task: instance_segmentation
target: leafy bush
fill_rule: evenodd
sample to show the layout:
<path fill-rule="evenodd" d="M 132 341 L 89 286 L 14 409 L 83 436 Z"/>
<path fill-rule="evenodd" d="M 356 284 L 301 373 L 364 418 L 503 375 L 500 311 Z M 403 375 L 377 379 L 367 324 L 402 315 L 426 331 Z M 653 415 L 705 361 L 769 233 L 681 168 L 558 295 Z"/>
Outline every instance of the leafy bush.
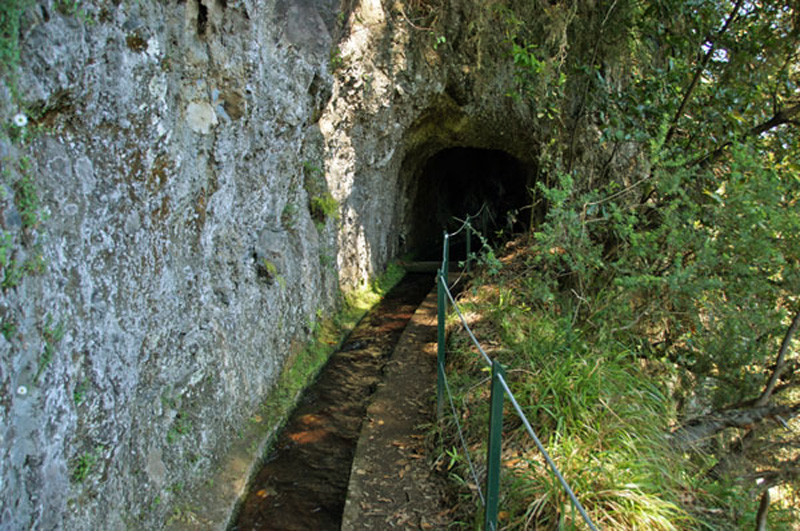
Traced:
<path fill-rule="evenodd" d="M 526 403 L 530 417 L 602 528 L 736 528 L 753 525 L 759 496 L 768 488 L 782 485 L 769 513 L 774 528 L 797 516 L 798 410 L 797 351 L 791 337 L 800 311 L 800 179 L 798 127 L 800 80 L 797 75 L 798 8 L 793 2 L 691 2 L 669 1 L 645 4 L 598 1 L 590 10 L 561 4 L 539 13 L 521 6 L 496 8 L 506 28 L 509 63 L 516 77 L 509 92 L 528 107 L 537 125 L 532 150 L 539 154 L 538 198 L 548 211 L 545 218 L 516 250 L 516 263 L 475 290 L 473 311 Z M 554 528 L 570 523 L 572 515 L 529 444 L 512 434 L 503 451 L 513 479 L 506 493 L 508 526 Z M 452 346 L 467 353 L 450 360 L 454 383 L 467 410 L 463 415 L 472 445 L 479 449 L 485 431 L 486 389 L 475 382 L 485 377 L 470 350 L 455 338 Z M 723 422 L 688 452 L 669 435 L 692 423 L 700 424 L 755 405 L 793 412 L 778 422 Z M 782 383 L 772 390 L 765 384 L 776 379 Z"/>

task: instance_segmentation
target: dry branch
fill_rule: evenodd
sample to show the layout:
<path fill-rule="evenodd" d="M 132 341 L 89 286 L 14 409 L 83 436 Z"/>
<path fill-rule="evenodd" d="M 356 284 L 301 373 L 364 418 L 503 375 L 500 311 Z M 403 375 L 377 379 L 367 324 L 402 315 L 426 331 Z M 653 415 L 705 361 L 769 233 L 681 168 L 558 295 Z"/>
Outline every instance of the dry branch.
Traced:
<path fill-rule="evenodd" d="M 698 445 L 709 438 L 727 428 L 748 428 L 769 419 L 777 420 L 777 417 L 792 417 L 800 412 L 800 404 L 793 405 L 779 405 L 765 406 L 728 410 L 697 418 L 691 420 L 671 433 L 672 444 L 677 447 L 683 449 Z"/>
<path fill-rule="evenodd" d="M 800 114 L 800 103 L 795 103 L 789 107 L 783 108 L 777 112 L 768 120 L 753 127 L 744 134 L 743 138 L 761 135 L 779 126 L 789 124 L 796 125 L 794 118 Z M 727 148 L 734 144 L 732 141 L 727 141 L 717 148 L 691 164 L 693 166 L 707 167 L 720 159 Z"/>
<path fill-rule="evenodd" d="M 754 405 L 757 407 L 766 405 L 773 393 L 778 380 L 788 365 L 785 358 L 794 335 L 800 325 L 800 311 L 799 309 L 792 321 L 790 326 L 786 333 L 779 349 L 778 356 L 775 364 L 775 368 L 766 387 L 761 395 Z"/>

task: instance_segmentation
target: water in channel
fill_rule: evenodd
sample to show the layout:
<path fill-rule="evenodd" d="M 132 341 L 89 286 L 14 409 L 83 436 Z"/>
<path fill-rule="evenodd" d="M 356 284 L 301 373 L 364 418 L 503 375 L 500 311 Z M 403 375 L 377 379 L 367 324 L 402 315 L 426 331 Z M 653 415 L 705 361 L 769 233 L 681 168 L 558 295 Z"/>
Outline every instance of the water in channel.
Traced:
<path fill-rule="evenodd" d="M 388 360 L 400 335 L 416 309 L 435 284 L 432 275 L 408 275 L 359 323 L 338 352 L 333 354 L 315 383 L 307 389 L 278 439 L 265 465 L 255 479 L 232 530 L 333 531 L 340 528 L 353 456 L 368 402 L 381 378 L 383 367 Z"/>

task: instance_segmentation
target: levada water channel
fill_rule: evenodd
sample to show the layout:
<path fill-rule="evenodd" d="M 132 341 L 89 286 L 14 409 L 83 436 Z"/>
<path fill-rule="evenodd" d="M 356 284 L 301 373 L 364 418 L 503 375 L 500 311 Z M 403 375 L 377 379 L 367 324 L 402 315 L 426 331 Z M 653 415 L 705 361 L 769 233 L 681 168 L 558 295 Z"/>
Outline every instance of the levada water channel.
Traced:
<path fill-rule="evenodd" d="M 264 530 L 307 531 L 339 530 L 346 497 L 351 466 L 362 423 L 369 400 L 381 379 L 382 371 L 406 325 L 425 296 L 434 286 L 432 275 L 415 274 L 406 276 L 356 327 L 340 350 L 332 356 L 314 384 L 306 390 L 273 447 L 273 451 L 253 482 L 232 531 Z"/>

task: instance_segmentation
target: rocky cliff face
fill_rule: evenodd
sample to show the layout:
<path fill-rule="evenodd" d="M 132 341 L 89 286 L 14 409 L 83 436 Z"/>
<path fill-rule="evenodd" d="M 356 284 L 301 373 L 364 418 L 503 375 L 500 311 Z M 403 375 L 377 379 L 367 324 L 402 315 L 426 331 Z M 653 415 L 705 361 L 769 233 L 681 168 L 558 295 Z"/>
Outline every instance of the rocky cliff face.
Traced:
<path fill-rule="evenodd" d="M 530 111 L 506 96 L 513 83 L 513 72 L 503 44 L 502 19 L 492 7 L 468 1 L 395 3 L 363 0 L 352 17 L 352 24 L 335 50 L 338 61 L 332 98 L 319 123 L 324 140 L 324 163 L 332 192 L 342 206 L 342 221 L 338 235 L 340 275 L 345 286 L 358 286 L 391 257 L 408 250 L 405 244 L 418 221 L 413 202 L 419 191 L 431 185 L 422 181 L 425 162 L 441 150 L 455 146 L 501 149 L 518 158 L 532 175 L 537 154 L 533 150 Z M 441 225 L 426 229 L 440 233 Z M 452 212 L 463 217 L 466 212 Z"/>
<path fill-rule="evenodd" d="M 314 320 L 336 308 L 339 290 L 361 286 L 403 249 L 403 236 L 413 225 L 413 199 L 424 161 L 446 146 L 501 148 L 530 164 L 525 113 L 504 96 L 508 73 L 484 51 L 498 38 L 482 8 L 466 2 L 405 4 L 370 0 L 340 6 L 336 0 L 214 0 L 89 2 L 13 0 L 21 6 L 19 69 L 7 66 L 0 110 L 3 176 L 0 209 L 2 275 L 0 357 L 0 529 L 92 529 L 159 528 L 169 520 L 176 492 L 203 483 L 273 384 L 293 345 L 308 340 Z"/>

